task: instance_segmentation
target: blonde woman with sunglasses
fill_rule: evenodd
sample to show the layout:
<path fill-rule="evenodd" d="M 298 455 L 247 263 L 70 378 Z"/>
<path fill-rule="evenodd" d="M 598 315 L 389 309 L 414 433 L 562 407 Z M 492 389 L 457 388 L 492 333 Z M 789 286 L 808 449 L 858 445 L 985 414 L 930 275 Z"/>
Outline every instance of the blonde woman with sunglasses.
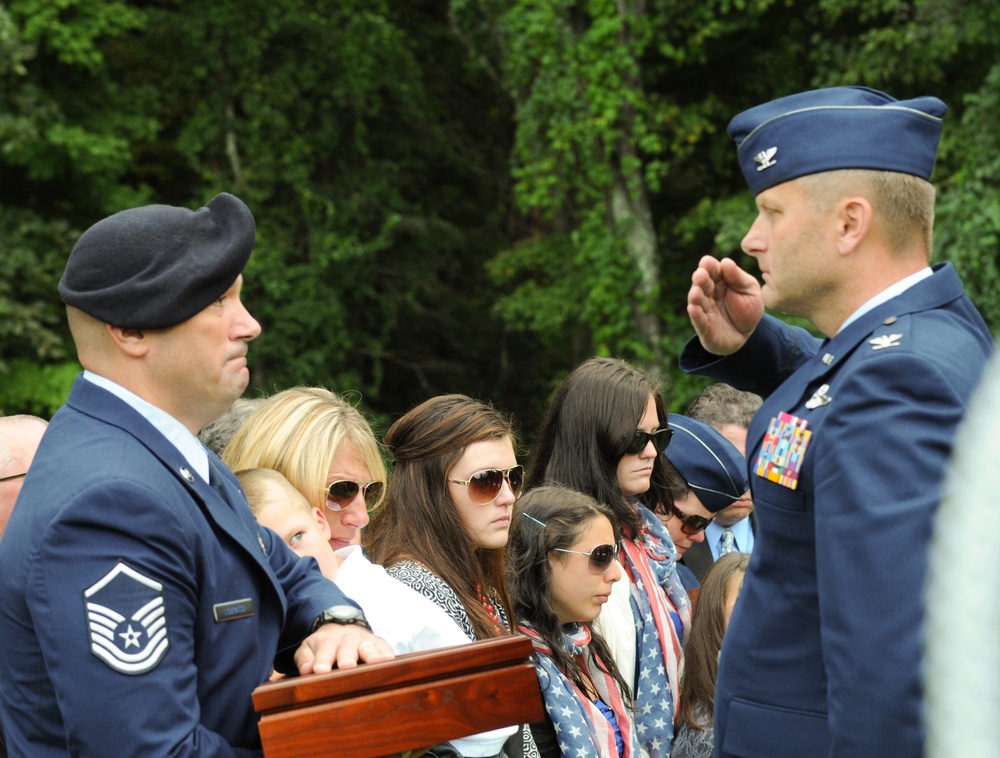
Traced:
<path fill-rule="evenodd" d="M 361 543 L 361 530 L 369 524 L 370 514 L 381 502 L 388 474 L 377 441 L 362 414 L 345 399 L 326 389 L 317 387 L 295 387 L 273 395 L 249 416 L 224 449 L 222 458 L 233 471 L 256 468 L 269 468 L 279 471 L 315 507 L 321 509 L 330 525 L 330 545 L 336 550 Z"/>
<path fill-rule="evenodd" d="M 409 411 L 392 425 L 383 441 L 395 464 L 384 504 L 367 532 L 367 544 L 373 560 L 385 566 L 390 574 L 440 605 L 474 641 L 516 633 L 506 581 L 506 547 L 515 501 L 522 489 L 524 474 L 515 457 L 515 436 L 509 419 L 490 406 L 463 395 L 445 395 L 429 399 Z M 509 740 L 500 739 L 490 755 L 537 756 L 528 728 L 505 730 Z"/>
<path fill-rule="evenodd" d="M 531 638 L 535 651 L 534 662 L 546 707 L 546 720 L 530 725 L 542 758 L 556 758 L 589 755 L 604 758 L 638 758 L 641 752 L 634 723 L 631 690 L 614 663 L 610 649 L 592 624 L 610 598 L 612 586 L 624 576 L 617 558 L 620 534 L 614 524 L 614 512 L 588 495 L 556 485 L 535 488 L 520 498 L 509 552 L 511 589 L 522 632 Z"/>

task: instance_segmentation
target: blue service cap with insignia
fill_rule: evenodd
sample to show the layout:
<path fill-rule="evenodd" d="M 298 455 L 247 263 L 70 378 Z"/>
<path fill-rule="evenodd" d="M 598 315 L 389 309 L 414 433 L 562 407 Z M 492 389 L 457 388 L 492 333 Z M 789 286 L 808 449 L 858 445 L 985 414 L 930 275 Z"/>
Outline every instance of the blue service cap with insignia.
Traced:
<path fill-rule="evenodd" d="M 810 91 L 787 96 L 744 111 L 732 119 L 726 131 L 737 144 L 740 167 L 754 195 L 779 184 L 802 176 L 839 169 L 872 169 L 910 174 L 929 180 L 935 161 L 937 147 L 947 106 L 938 98 L 926 96 L 900 102 L 885 93 L 863 87 L 843 86 Z"/>
<path fill-rule="evenodd" d="M 122 211 L 94 224 L 78 240 L 71 253 L 59 285 L 59 292 L 64 302 L 103 322 L 123 328 L 140 329 L 160 329 L 180 324 L 201 311 L 225 293 L 243 271 L 255 244 L 255 222 L 252 213 L 243 201 L 228 193 L 221 193 L 197 211 L 165 205 L 151 205 Z"/>
<path fill-rule="evenodd" d="M 726 508 L 745 494 L 749 489 L 746 459 L 733 444 L 712 427 L 700 421 L 684 416 L 671 413 L 668 417 L 668 426 L 673 432 L 670 443 L 663 454 L 685 480 L 701 501 L 706 509 L 714 513 Z"/>

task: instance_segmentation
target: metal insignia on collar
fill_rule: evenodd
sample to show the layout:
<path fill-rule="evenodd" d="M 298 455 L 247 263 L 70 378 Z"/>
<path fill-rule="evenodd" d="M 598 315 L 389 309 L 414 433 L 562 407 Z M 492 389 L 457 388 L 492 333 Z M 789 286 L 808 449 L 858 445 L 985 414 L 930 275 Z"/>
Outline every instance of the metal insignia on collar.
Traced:
<path fill-rule="evenodd" d="M 181 466 L 179 469 L 179 473 L 190 483 L 195 483 L 195 478 L 191 471 L 185 466 Z"/>
<path fill-rule="evenodd" d="M 258 533 L 258 540 L 260 547 L 262 551 L 265 556 L 267 555 L 266 547 L 265 546 L 262 538 L 259 532 Z"/>
<path fill-rule="evenodd" d="M 830 353 L 825 353 L 822 359 L 823 363 L 828 366 L 832 364 L 834 360 L 834 355 Z"/>
<path fill-rule="evenodd" d="M 832 398 L 825 393 L 830 389 L 829 384 L 822 384 L 813 394 L 809 400 L 805 403 L 805 407 L 810 410 L 823 406 L 830 403 Z"/>
<path fill-rule="evenodd" d="M 898 333 L 894 334 L 877 336 L 869 341 L 873 350 L 879 350 L 900 345 L 899 341 L 904 335 Z"/>
<path fill-rule="evenodd" d="M 756 155 L 754 157 L 754 161 L 760 164 L 757 168 L 758 172 L 777 164 L 773 157 L 779 149 L 775 146 L 761 151 Z"/>

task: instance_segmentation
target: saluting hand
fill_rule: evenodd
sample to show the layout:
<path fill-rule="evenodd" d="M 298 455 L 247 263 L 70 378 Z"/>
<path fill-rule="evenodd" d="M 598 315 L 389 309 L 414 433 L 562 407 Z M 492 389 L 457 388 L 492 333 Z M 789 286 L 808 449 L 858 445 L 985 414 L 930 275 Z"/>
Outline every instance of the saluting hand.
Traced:
<path fill-rule="evenodd" d="M 360 626 L 327 623 L 321 626 L 304 640 L 294 655 L 295 663 L 301 675 L 313 673 L 327 673 L 335 667 L 341 669 L 355 667 L 359 661 L 374 663 L 395 659 L 395 653 L 387 642 Z"/>
<path fill-rule="evenodd" d="M 730 355 L 741 348 L 753 332 L 763 315 L 764 307 L 760 284 L 754 277 L 744 271 L 730 258 L 718 259 L 711 256 L 703 256 L 692 276 L 692 284 L 687 296 L 687 312 L 702 345 L 710 353 L 721 356 Z"/>

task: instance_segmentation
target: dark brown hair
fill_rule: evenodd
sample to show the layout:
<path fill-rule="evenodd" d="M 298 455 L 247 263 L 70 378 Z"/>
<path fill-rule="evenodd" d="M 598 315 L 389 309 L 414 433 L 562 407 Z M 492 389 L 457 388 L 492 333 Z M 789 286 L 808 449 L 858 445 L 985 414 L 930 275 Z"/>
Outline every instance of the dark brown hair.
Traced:
<path fill-rule="evenodd" d="M 491 406 L 463 395 L 452 394 L 432 398 L 413 408 L 391 426 L 383 441 L 394 462 L 384 504 L 367 530 L 367 544 L 372 560 L 387 567 L 407 559 L 418 561 L 447 583 L 462 602 L 479 639 L 497 636 L 493 623 L 479 598 L 478 587 L 491 592 L 504 608 L 512 625 L 514 611 L 506 582 L 506 549 L 485 549 L 477 546 L 468 532 L 448 492 L 447 475 L 471 444 L 483 441 L 508 438 L 517 446 L 511 420 Z"/>
<path fill-rule="evenodd" d="M 625 537 L 634 538 L 640 531 L 640 517 L 637 509 L 625 496 L 618 481 L 617 468 L 643 416 L 650 395 L 654 398 L 660 429 L 666 426 L 667 416 L 658 383 L 642 371 L 619 359 L 595 357 L 587 360 L 570 373 L 555 392 L 539 432 L 527 485 L 529 489 L 547 482 L 555 482 L 587 494 L 611 507 Z M 662 481 L 662 456 L 657 454 L 653 464 L 653 481 Z"/>
<path fill-rule="evenodd" d="M 605 516 L 611 524 L 617 541 L 620 537 L 612 510 L 586 494 L 568 488 L 550 485 L 532 489 L 519 500 L 509 545 L 510 583 L 518 618 L 535 629 L 550 648 L 553 659 L 560 670 L 584 692 L 589 691 L 586 681 L 590 677 L 579 665 L 563 641 L 561 624 L 552 606 L 551 587 L 552 572 L 549 557 L 556 549 L 570 549 L 594 518 Z M 596 665 L 614 678 L 628 707 L 633 707 L 631 688 L 624 680 L 605 641 L 591 623 L 583 623 L 591 632 L 591 648 L 596 654 Z"/>

